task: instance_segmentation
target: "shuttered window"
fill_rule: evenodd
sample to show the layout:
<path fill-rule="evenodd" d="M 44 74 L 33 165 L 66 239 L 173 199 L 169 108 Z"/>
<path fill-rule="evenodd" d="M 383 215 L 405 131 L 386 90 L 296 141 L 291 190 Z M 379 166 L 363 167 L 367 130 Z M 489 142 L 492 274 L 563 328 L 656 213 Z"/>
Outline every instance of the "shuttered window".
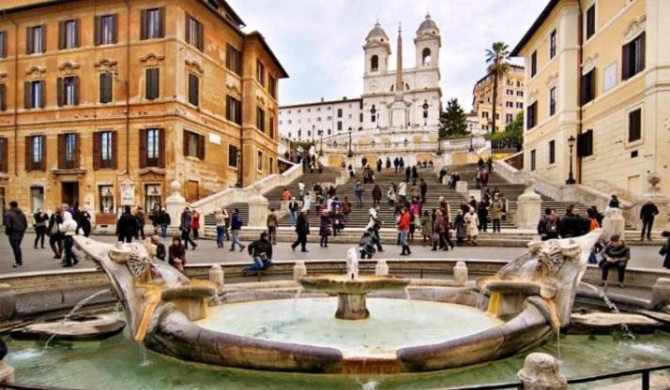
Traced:
<path fill-rule="evenodd" d="M 526 126 L 527 130 L 529 130 L 533 128 L 537 125 L 537 102 L 534 102 L 534 103 L 527 107 L 526 120 Z"/>
<path fill-rule="evenodd" d="M 6 84 L 0 84 L 0 112 L 2 111 L 6 111 L 7 107 L 7 89 Z"/>
<path fill-rule="evenodd" d="M 189 131 L 184 130 L 183 146 L 183 150 L 184 156 L 195 157 L 204 160 L 205 158 L 205 137 L 199 134 Z"/>
<path fill-rule="evenodd" d="M 161 38 L 164 37 L 164 8 L 153 8 L 151 9 L 146 9 L 141 11 L 141 17 L 140 36 L 141 40 Z"/>
<path fill-rule="evenodd" d="M 94 25 L 94 44 L 97 45 L 116 44 L 118 40 L 118 16 L 114 13 L 109 15 L 103 15 L 95 16 Z"/>
<path fill-rule="evenodd" d="M 645 58 L 646 34 L 643 32 L 636 38 L 622 47 L 622 79 L 627 80 L 645 69 Z"/>
<path fill-rule="evenodd" d="M 581 81 L 581 104 L 583 105 L 595 99 L 596 95 L 596 69 L 594 68 L 589 72 L 583 75 Z"/>
<path fill-rule="evenodd" d="M 71 76 L 67 77 L 57 78 L 57 102 L 58 106 L 77 105 L 79 104 L 80 81 L 78 76 Z"/>
<path fill-rule="evenodd" d="M 99 78 L 99 103 L 108 103 L 112 102 L 113 98 L 113 73 L 100 73 Z"/>
<path fill-rule="evenodd" d="M 185 41 L 189 44 L 195 47 L 200 51 L 204 51 L 204 29 L 202 24 L 190 15 L 186 14 L 185 27 Z"/>
<path fill-rule="evenodd" d="M 146 70 L 146 78 L 145 95 L 147 100 L 153 100 L 159 98 L 160 94 L 160 72 L 159 68 L 150 68 Z"/>
<path fill-rule="evenodd" d="M 265 86 L 265 67 L 263 63 L 259 60 L 257 60 L 256 71 L 256 76 L 257 80 L 261 86 Z"/>
<path fill-rule="evenodd" d="M 268 83 L 268 89 L 271 96 L 276 99 L 277 97 L 277 80 L 274 76 L 270 75 L 269 74 Z"/>
<path fill-rule="evenodd" d="M 60 21 L 59 23 L 58 50 L 67 49 L 78 48 L 80 45 L 80 24 L 79 19 L 71 19 L 73 20 Z"/>
<path fill-rule="evenodd" d="M 226 105 L 226 117 L 228 120 L 237 124 L 242 124 L 241 115 L 241 102 L 235 98 L 227 94 Z"/>
<path fill-rule="evenodd" d="M 632 142 L 640 140 L 642 135 L 642 111 L 639 107 L 638 109 L 632 111 L 628 113 L 628 142 Z"/>
<path fill-rule="evenodd" d="M 7 173 L 8 173 L 8 140 L 6 137 L 2 137 L 1 139 L 0 137 L 0 172 Z"/>
<path fill-rule="evenodd" d="M 94 133 L 93 142 L 93 160 L 94 170 L 101 169 L 117 169 L 117 152 L 116 131 L 102 131 Z"/>
<path fill-rule="evenodd" d="M 79 135 L 75 133 L 58 134 L 58 169 L 75 169 L 79 167 L 80 154 L 79 149 Z"/>
<path fill-rule="evenodd" d="M 189 103 L 195 106 L 199 106 L 199 77 L 193 74 L 189 73 L 188 78 L 188 97 Z"/>
<path fill-rule="evenodd" d="M 46 98 L 45 81 L 41 80 L 35 80 L 33 81 L 26 81 L 24 84 L 24 108 L 28 109 L 35 108 L 44 108 L 46 104 Z"/>
<path fill-rule="evenodd" d="M 46 25 L 39 25 L 37 26 L 27 27 L 26 32 L 26 54 L 35 54 L 44 53 L 46 50 Z"/>
<path fill-rule="evenodd" d="M 232 46 L 228 44 L 227 46 L 226 59 L 226 65 L 227 69 L 228 69 L 236 74 L 241 76 L 242 72 L 242 63 L 241 65 L 242 59 L 241 52 Z"/>
<path fill-rule="evenodd" d="M 238 167 L 238 159 L 239 149 L 238 147 L 233 145 L 229 145 L 229 154 L 228 163 L 229 167 Z"/>
<path fill-rule="evenodd" d="M 142 129 L 140 132 L 140 143 L 139 141 L 140 151 L 139 155 L 140 159 L 140 168 L 154 167 L 163 168 L 165 167 L 165 138 L 163 129 Z"/>
<path fill-rule="evenodd" d="M 6 58 L 7 56 L 7 31 L 2 30 L 4 31 L 0 31 L 0 58 Z"/>
<path fill-rule="evenodd" d="M 585 157 L 593 155 L 593 130 L 589 129 L 588 131 L 578 134 L 577 143 L 577 157 Z"/>
<path fill-rule="evenodd" d="M 34 135 L 32 136 L 26 136 L 25 141 L 25 169 L 27 172 L 34 171 L 46 171 L 46 136 L 42 135 Z"/>
<path fill-rule="evenodd" d="M 265 112 L 262 107 L 257 107 L 257 112 L 256 116 L 257 122 L 256 126 L 261 132 L 265 132 Z"/>

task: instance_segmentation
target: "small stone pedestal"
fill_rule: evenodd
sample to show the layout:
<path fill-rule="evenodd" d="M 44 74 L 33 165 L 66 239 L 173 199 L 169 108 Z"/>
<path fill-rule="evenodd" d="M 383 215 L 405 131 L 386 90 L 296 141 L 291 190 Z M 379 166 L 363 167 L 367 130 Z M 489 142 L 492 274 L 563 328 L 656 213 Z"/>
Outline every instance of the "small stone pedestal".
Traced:
<path fill-rule="evenodd" d="M 523 384 L 523 390 L 567 390 L 568 386 L 566 378 L 560 372 L 558 362 L 553 356 L 542 353 L 531 353 L 525 359 L 523 368 L 516 374 Z"/>
<path fill-rule="evenodd" d="M 458 261 L 453 270 L 453 276 L 454 282 L 463 287 L 467 282 L 469 277 L 468 274 L 468 269 L 464 261 Z"/>
<path fill-rule="evenodd" d="M 209 273 L 209 280 L 213 283 L 217 290 L 217 294 L 222 292 L 224 287 L 224 272 L 221 266 L 216 264 L 210 268 Z"/>
<path fill-rule="evenodd" d="M 269 201 L 264 196 L 258 193 L 250 197 L 248 201 L 249 207 L 249 217 L 248 226 L 256 226 L 265 227 L 267 222 Z"/>
<path fill-rule="evenodd" d="M 13 319 L 16 313 L 16 298 L 14 292 L 9 284 L 0 284 L 0 322 L 4 321 L 8 321 Z"/>
<path fill-rule="evenodd" d="M 651 310 L 659 310 L 666 306 L 666 305 L 670 305 L 670 278 L 658 278 L 652 289 Z"/>
<path fill-rule="evenodd" d="M 622 210 L 617 208 L 610 208 L 605 211 L 605 215 L 602 226 L 603 231 L 602 238 L 607 241 L 613 235 L 620 235 L 623 237 L 625 226 L 625 221 Z"/>
<path fill-rule="evenodd" d="M 179 227 L 181 223 L 181 215 L 187 205 L 186 200 L 180 193 L 181 184 L 176 180 L 170 183 L 171 194 L 166 200 L 166 211 L 170 216 L 171 222 L 170 227 Z"/>
<path fill-rule="evenodd" d="M 338 308 L 336 312 L 335 317 L 339 319 L 356 320 L 367 319 L 370 314 L 366 306 L 366 294 L 338 293 Z"/>
<path fill-rule="evenodd" d="M 459 180 L 456 184 L 455 191 L 461 194 L 467 194 L 468 192 L 468 185 L 467 181 L 461 180 Z"/>
<path fill-rule="evenodd" d="M 516 215 L 516 224 L 519 229 L 535 229 L 542 214 L 541 204 L 542 202 L 541 196 L 534 191 L 534 181 L 530 178 L 526 183 L 526 187 L 524 193 L 518 197 L 518 207 Z"/>
<path fill-rule="evenodd" d="M 296 281 L 301 277 L 306 275 L 307 273 L 307 269 L 304 261 L 296 261 L 296 262 L 293 268 L 293 277 Z"/>
<path fill-rule="evenodd" d="M 386 261 L 382 259 L 378 261 L 375 267 L 375 275 L 378 276 L 388 276 L 389 272 L 389 267 Z"/>

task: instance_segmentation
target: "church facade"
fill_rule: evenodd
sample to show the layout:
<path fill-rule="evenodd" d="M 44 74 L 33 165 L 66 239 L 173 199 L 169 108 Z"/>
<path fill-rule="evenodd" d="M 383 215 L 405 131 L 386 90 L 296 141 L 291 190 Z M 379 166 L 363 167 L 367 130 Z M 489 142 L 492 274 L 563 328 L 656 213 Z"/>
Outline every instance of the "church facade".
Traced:
<path fill-rule="evenodd" d="M 293 141 L 314 142 L 318 150 L 328 155 L 330 164 L 336 164 L 348 156 L 366 157 L 370 160 L 381 157 L 392 157 L 411 150 L 416 153 L 408 158 L 412 161 L 422 161 L 433 158 L 437 149 L 437 132 L 441 108 L 441 97 L 439 61 L 440 57 L 441 35 L 437 25 L 428 14 L 418 28 L 413 39 L 415 50 L 414 67 L 405 68 L 402 50 L 403 42 L 402 33 L 399 29 L 396 44 L 395 68 L 391 68 L 392 60 L 391 41 L 380 23 L 376 23 L 367 36 L 363 47 L 364 75 L 364 89 L 360 97 L 283 106 L 279 108 L 279 129 L 280 135 Z"/>

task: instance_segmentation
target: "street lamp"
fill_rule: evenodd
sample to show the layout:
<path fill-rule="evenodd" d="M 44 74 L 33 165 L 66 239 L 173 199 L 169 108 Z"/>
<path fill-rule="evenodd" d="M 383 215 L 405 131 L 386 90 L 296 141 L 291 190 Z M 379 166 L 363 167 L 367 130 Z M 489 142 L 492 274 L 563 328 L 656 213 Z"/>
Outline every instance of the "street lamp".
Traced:
<path fill-rule="evenodd" d="M 321 129 L 318 130 L 318 134 L 320 137 L 320 148 L 319 155 L 322 156 L 323 156 L 323 130 Z"/>
<path fill-rule="evenodd" d="M 424 102 L 422 106 L 423 110 L 424 126 L 427 126 L 428 111 L 429 105 L 426 99 Z"/>
<path fill-rule="evenodd" d="M 573 148 L 575 144 L 576 140 L 572 135 L 567 139 L 568 143 L 570 155 L 569 174 L 567 181 L 566 179 L 566 184 L 569 185 L 574 185 L 576 182 L 573 176 Z"/>
<path fill-rule="evenodd" d="M 312 145 L 315 145 L 315 125 L 313 125 L 312 128 Z"/>
<path fill-rule="evenodd" d="M 470 137 L 470 146 L 468 150 L 468 151 L 472 153 L 473 152 L 474 152 L 473 138 L 473 134 L 471 132 Z"/>
<path fill-rule="evenodd" d="M 349 138 L 349 145 L 348 158 L 349 158 L 353 157 L 352 148 L 351 150 L 352 138 L 352 131 L 353 131 L 352 127 L 350 127 L 348 128 Z"/>
<path fill-rule="evenodd" d="M 242 188 L 242 170 L 240 165 L 241 159 L 240 149 L 238 147 L 236 155 L 237 167 L 237 171 L 238 171 L 236 187 L 238 188 Z"/>
<path fill-rule="evenodd" d="M 438 123 L 438 129 L 437 146 L 437 154 L 438 156 L 442 155 L 441 144 L 441 139 L 439 127 L 439 121 Z"/>

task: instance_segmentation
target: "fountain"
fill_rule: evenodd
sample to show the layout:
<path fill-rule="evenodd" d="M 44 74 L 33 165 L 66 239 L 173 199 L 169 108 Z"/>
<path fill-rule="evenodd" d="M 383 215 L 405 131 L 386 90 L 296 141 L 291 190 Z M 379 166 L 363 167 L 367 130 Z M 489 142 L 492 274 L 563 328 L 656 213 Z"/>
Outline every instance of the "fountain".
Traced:
<path fill-rule="evenodd" d="M 304 276 L 298 278 L 298 282 L 305 290 L 315 290 L 338 295 L 338 307 L 334 318 L 349 320 L 359 320 L 368 318 L 370 314 L 366 304 L 366 295 L 372 291 L 389 290 L 403 290 L 410 283 L 409 279 L 390 276 L 359 276 L 357 253 L 356 248 L 349 248 L 347 255 L 347 274 L 343 276 L 339 275 L 326 275 Z"/>
<path fill-rule="evenodd" d="M 314 293 L 327 293 L 323 298 L 300 297 L 301 304 L 296 310 L 295 299 L 268 301 L 260 295 L 239 294 L 247 298 L 235 300 L 235 294 L 225 295 L 221 306 L 208 307 L 216 293 L 216 287 L 208 281 L 191 280 L 165 263 L 151 261 L 149 254 L 151 249 L 137 243 L 113 246 L 82 237 L 75 237 L 78 247 L 108 274 L 116 295 L 123 306 L 131 334 L 148 349 L 184 360 L 223 366 L 263 370 L 314 373 L 390 373 L 432 371 L 465 366 L 508 357 L 541 345 L 569 322 L 577 287 L 586 268 L 588 253 L 601 233 L 597 231 L 580 238 L 529 243 L 530 251 L 502 268 L 495 276 L 479 279 L 477 287 L 456 287 L 446 292 L 417 286 L 411 309 L 401 298 L 411 280 L 392 276 L 359 275 L 355 249 L 347 254 L 347 275 L 296 275 L 301 287 Z M 338 296 L 336 318 L 351 321 L 317 320 L 331 304 L 333 293 Z M 277 318 L 280 322 L 261 327 L 263 331 L 247 331 L 248 325 L 233 318 L 251 318 L 256 323 Z M 367 298 L 368 292 L 400 289 L 394 300 L 381 297 Z M 303 318 L 299 311 L 307 310 L 303 303 L 313 303 L 313 311 Z M 487 311 L 481 311 L 475 307 L 481 301 L 487 302 Z M 434 332 L 422 338 L 428 327 L 435 328 Z M 405 324 L 405 331 L 393 328 L 399 323 Z M 370 336 L 388 334 L 375 342 Z M 431 326 L 421 323 L 421 318 L 430 319 Z M 479 291 L 490 291 L 490 297 L 483 297 Z M 297 313 L 298 317 L 281 317 L 287 313 Z M 361 329 L 368 329 L 366 334 L 355 336 Z M 340 343 L 351 339 L 349 347 Z M 360 345 L 369 345 L 368 349 L 359 349 Z M 437 315 L 444 319 L 432 322 Z M 375 314 L 370 316 L 369 305 Z M 317 327 L 305 329 L 301 325 Z M 392 320 L 387 314 L 397 315 Z"/>

